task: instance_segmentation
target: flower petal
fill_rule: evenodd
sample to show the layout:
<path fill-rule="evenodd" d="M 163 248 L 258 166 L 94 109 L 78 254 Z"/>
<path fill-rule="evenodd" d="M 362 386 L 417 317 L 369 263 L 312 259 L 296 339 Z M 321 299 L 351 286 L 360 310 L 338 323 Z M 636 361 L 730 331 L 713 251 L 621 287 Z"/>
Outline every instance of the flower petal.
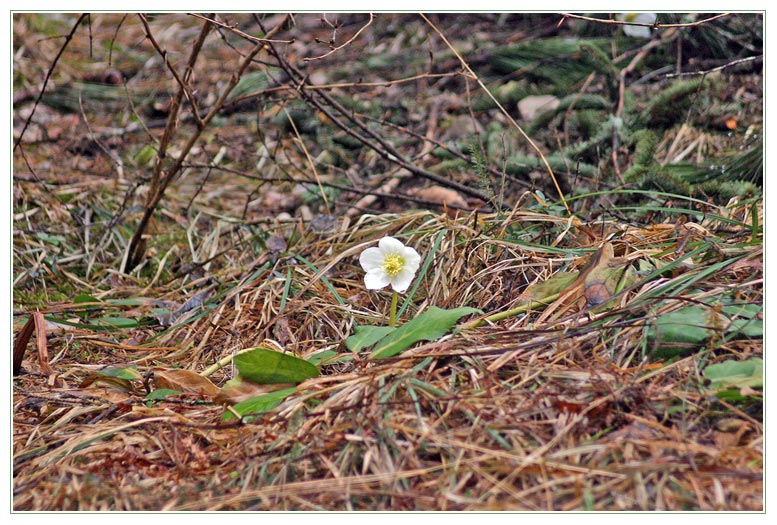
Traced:
<path fill-rule="evenodd" d="M 383 267 L 385 255 L 379 248 L 373 247 L 365 250 L 361 253 L 359 260 L 360 264 L 366 273 L 374 269 L 381 268 Z"/>
<path fill-rule="evenodd" d="M 366 288 L 372 290 L 382 289 L 383 288 L 390 284 L 390 280 L 388 276 L 385 272 L 378 268 L 367 271 L 365 275 L 364 280 Z"/>
<path fill-rule="evenodd" d="M 405 246 L 402 242 L 392 237 L 387 237 L 380 238 L 379 244 L 379 248 L 384 254 L 397 253 L 403 253 Z"/>
<path fill-rule="evenodd" d="M 420 265 L 421 258 L 417 251 L 411 247 L 403 247 L 402 255 L 405 260 L 405 268 L 411 269 L 414 274 Z"/>
<path fill-rule="evenodd" d="M 411 283 L 415 275 L 415 271 L 410 271 L 409 272 L 407 268 L 402 271 L 391 279 L 390 283 L 393 289 L 398 293 L 402 293 L 407 290 Z"/>

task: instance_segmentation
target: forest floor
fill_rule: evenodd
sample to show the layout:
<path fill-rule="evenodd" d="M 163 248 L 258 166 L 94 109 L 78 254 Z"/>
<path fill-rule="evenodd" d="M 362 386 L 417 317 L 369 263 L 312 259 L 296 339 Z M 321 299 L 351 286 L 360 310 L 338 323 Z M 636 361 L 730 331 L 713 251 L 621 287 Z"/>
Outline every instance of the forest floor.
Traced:
<path fill-rule="evenodd" d="M 13 212 L 13 509 L 17 511 L 291 510 L 366 511 L 763 511 L 763 17 L 759 14 L 660 15 L 656 25 L 639 17 L 622 26 L 606 15 L 518 14 L 267 14 L 46 14 L 13 14 L 14 88 Z M 422 261 L 405 292 L 366 289 L 359 255 L 388 235 L 417 250 Z M 394 299 L 398 326 L 387 326 Z"/>

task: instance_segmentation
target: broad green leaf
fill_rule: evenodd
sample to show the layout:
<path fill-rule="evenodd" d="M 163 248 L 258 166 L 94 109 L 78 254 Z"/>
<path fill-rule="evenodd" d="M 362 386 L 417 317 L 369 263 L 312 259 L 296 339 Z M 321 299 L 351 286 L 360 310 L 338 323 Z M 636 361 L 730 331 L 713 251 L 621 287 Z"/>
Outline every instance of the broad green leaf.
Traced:
<path fill-rule="evenodd" d="M 302 359 L 265 348 L 257 347 L 245 352 L 241 352 L 234 357 L 234 362 L 240 374 L 243 378 L 253 382 L 262 384 L 285 383 L 299 383 L 309 378 L 318 376 L 319 372 L 316 366 Z"/>
<path fill-rule="evenodd" d="M 138 166 L 144 166 L 148 165 L 155 156 L 157 152 L 153 146 L 149 144 L 145 146 L 136 154 L 134 159 Z"/>
<path fill-rule="evenodd" d="M 687 355 L 695 351 L 716 333 L 730 337 L 763 337 L 763 321 L 755 317 L 760 310 L 757 305 L 726 306 L 719 310 L 710 306 L 694 305 L 659 316 L 648 329 L 647 334 L 652 346 L 658 349 L 656 356 Z"/>
<path fill-rule="evenodd" d="M 374 359 L 393 357 L 417 342 L 425 340 L 434 340 L 443 336 L 455 325 L 459 318 L 472 313 L 482 313 L 482 311 L 471 307 L 463 307 L 447 310 L 432 306 L 429 309 L 387 335 L 378 342 L 370 357 Z"/>
<path fill-rule="evenodd" d="M 277 406 L 287 397 L 296 392 L 296 388 L 288 388 L 266 394 L 243 401 L 237 404 L 232 407 L 235 411 L 242 416 L 261 413 L 271 410 Z M 222 421 L 227 421 L 236 417 L 231 411 L 225 411 L 222 417 Z"/>
<path fill-rule="evenodd" d="M 731 305 L 723 307 L 723 313 L 726 318 L 731 320 L 727 331 L 748 337 L 763 337 L 763 321 L 757 317 L 763 312 L 763 304 L 747 303 L 749 304 Z"/>
<path fill-rule="evenodd" d="M 266 73 L 260 70 L 259 72 L 251 73 L 244 75 L 227 97 L 227 102 L 249 94 L 266 89 L 269 85 L 269 81 Z"/>
<path fill-rule="evenodd" d="M 354 330 L 354 334 L 346 339 L 346 347 L 353 352 L 358 352 L 364 349 L 372 346 L 384 337 L 395 330 L 397 327 L 379 326 L 356 326 Z"/>
<path fill-rule="evenodd" d="M 719 363 L 710 365 L 705 368 L 703 374 L 706 379 L 710 380 L 710 385 L 712 389 L 720 388 L 735 387 L 740 388 L 746 386 L 753 388 L 763 388 L 763 360 L 760 358 L 752 358 L 744 361 L 739 361 L 729 360 Z"/>
<path fill-rule="evenodd" d="M 44 232 L 36 232 L 36 237 L 45 242 L 58 246 L 65 243 L 65 238 L 55 235 L 51 235 Z"/>
<path fill-rule="evenodd" d="M 661 315 L 655 320 L 654 329 L 651 333 L 652 338 L 661 343 L 701 343 L 715 332 L 714 327 L 720 327 L 720 320 L 712 309 L 698 306 L 690 306 L 677 311 Z"/>

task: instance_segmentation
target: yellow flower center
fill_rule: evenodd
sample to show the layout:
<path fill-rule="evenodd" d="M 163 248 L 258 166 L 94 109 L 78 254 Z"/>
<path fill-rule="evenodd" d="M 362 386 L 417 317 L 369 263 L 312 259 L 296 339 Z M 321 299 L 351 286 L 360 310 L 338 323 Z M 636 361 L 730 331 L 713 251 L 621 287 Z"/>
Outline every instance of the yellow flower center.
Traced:
<path fill-rule="evenodd" d="M 401 255 L 397 254 L 390 254 L 385 257 L 383 264 L 383 267 L 385 271 L 389 276 L 393 277 L 400 273 L 403 269 L 405 264 L 405 260 Z"/>

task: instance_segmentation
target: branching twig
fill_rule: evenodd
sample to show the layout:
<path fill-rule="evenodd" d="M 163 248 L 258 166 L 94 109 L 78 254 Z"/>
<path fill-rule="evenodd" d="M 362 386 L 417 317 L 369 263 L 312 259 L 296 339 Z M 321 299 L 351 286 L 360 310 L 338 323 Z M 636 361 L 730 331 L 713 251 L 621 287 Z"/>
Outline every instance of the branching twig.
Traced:
<path fill-rule="evenodd" d="M 369 19 L 366 24 L 362 27 L 348 40 L 340 46 L 334 47 L 328 52 L 323 55 L 315 57 L 309 58 L 303 58 L 303 61 L 308 62 L 322 59 L 328 56 L 345 47 L 355 40 L 365 29 L 371 25 L 376 15 L 369 13 Z"/>
<path fill-rule="evenodd" d="M 357 118 L 347 109 L 323 91 L 308 91 L 304 74 L 285 59 L 272 43 L 268 43 L 268 49 L 288 76 L 298 83 L 297 88 L 301 96 L 325 115 L 338 127 L 349 135 L 376 152 L 387 160 L 400 166 L 417 175 L 454 189 L 462 193 L 479 199 L 485 202 L 490 202 L 487 194 L 450 179 L 428 171 L 405 159 L 403 155 L 383 138 Z M 341 117 L 350 121 L 354 125 L 349 125 L 336 115 L 331 108 L 335 110 Z M 319 96 L 326 104 L 319 101 Z"/>
<path fill-rule="evenodd" d="M 130 241 L 122 267 L 124 272 L 128 272 L 139 263 L 145 250 L 143 236 L 150 220 L 170 183 L 177 177 L 181 170 L 184 161 L 193 147 L 199 139 L 203 131 L 219 112 L 228 96 L 237 84 L 254 58 L 266 45 L 264 40 L 255 44 L 242 60 L 237 69 L 219 97 L 202 120 L 201 124 L 182 148 L 181 152 L 170 167 L 163 172 L 163 163 L 166 151 L 176 127 L 176 121 L 185 86 L 180 86 L 173 101 L 167 125 L 160 144 L 148 199 L 139 225 Z M 211 21 L 206 18 L 199 36 L 193 47 L 183 78 L 188 80 L 205 39 L 211 28 Z M 275 34 L 285 23 L 285 19 L 267 35 Z"/>
<path fill-rule="evenodd" d="M 163 59 L 167 67 L 175 79 L 180 89 L 192 107 L 193 114 L 199 127 L 203 124 L 193 95 L 190 91 L 188 84 L 190 77 L 193 64 L 191 57 L 197 57 L 193 52 L 190 56 L 190 61 L 184 74 L 184 78 L 181 78 L 176 70 L 170 62 L 166 51 L 162 49 L 152 34 L 147 18 L 144 14 L 138 14 L 144 28 L 146 36 L 156 51 Z M 197 50 L 203 44 L 200 41 Z"/>
<path fill-rule="evenodd" d="M 398 84 L 417 81 L 421 79 L 428 79 L 447 78 L 460 76 L 463 74 L 459 71 L 448 73 L 425 73 L 401 78 L 394 80 L 375 82 L 347 82 L 313 85 L 307 84 L 305 89 L 312 90 L 327 90 L 349 88 L 360 88 L 391 87 Z M 298 86 L 286 85 L 280 85 L 271 87 L 236 97 L 231 100 L 225 105 L 225 109 L 251 99 L 278 92 L 296 90 Z"/>
<path fill-rule="evenodd" d="M 220 28 L 226 29 L 243 38 L 257 44 L 280 43 L 288 44 L 294 41 L 290 40 L 273 40 L 271 37 L 279 31 L 288 18 L 288 16 L 283 20 L 282 24 L 277 27 L 267 34 L 265 38 L 256 37 L 243 32 L 234 27 L 219 21 L 214 18 L 209 16 L 205 16 L 195 13 L 191 13 L 188 15 L 208 22 Z"/>

